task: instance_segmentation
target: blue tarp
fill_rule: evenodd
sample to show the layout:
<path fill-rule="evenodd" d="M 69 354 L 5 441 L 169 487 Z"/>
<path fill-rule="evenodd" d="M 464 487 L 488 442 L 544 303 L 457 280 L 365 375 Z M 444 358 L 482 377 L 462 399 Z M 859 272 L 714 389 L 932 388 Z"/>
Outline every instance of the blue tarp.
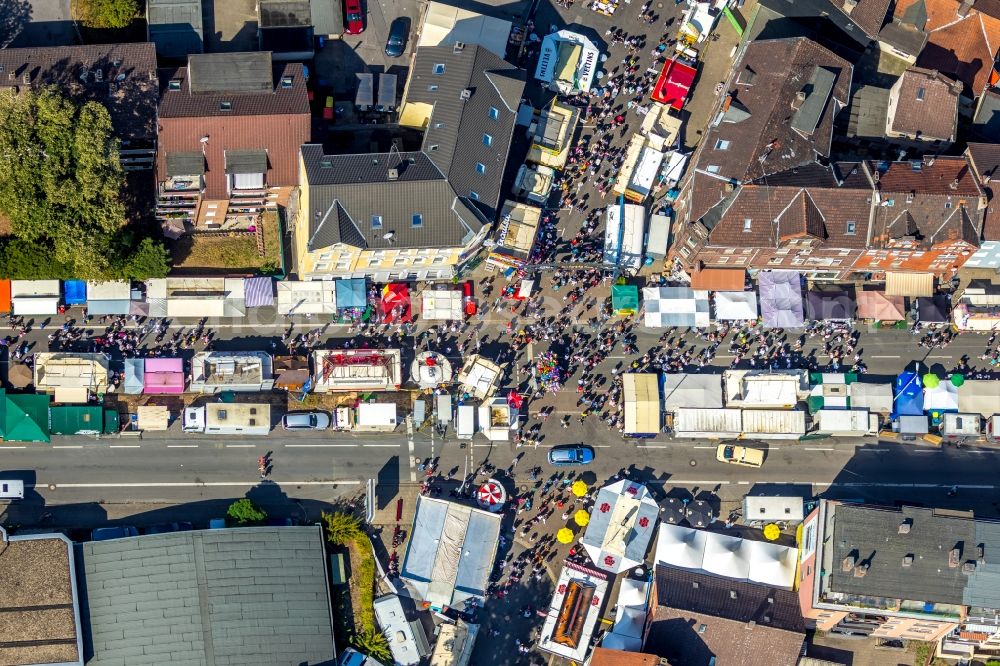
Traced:
<path fill-rule="evenodd" d="M 367 302 L 366 283 L 364 278 L 351 278 L 347 279 L 336 280 L 336 303 L 338 309 L 359 308 L 366 308 Z"/>
<path fill-rule="evenodd" d="M 900 374 L 895 383 L 895 391 L 894 408 L 891 415 L 893 419 L 903 415 L 911 415 L 918 416 L 924 414 L 923 405 L 923 393 L 921 380 L 916 373 L 907 371 Z"/>
<path fill-rule="evenodd" d="M 82 280 L 67 280 L 63 282 L 64 288 L 64 303 L 67 305 L 83 305 L 87 303 L 86 291 L 86 282 Z"/>

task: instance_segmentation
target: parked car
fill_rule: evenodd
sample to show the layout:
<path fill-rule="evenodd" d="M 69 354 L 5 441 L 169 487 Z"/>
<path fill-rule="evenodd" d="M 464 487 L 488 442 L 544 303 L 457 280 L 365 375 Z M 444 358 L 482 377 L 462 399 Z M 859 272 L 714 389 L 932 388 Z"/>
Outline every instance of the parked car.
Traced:
<path fill-rule="evenodd" d="M 716 457 L 718 461 L 733 464 L 752 467 L 761 467 L 764 461 L 764 454 L 763 450 L 728 444 L 722 444 L 718 446 Z"/>
<path fill-rule="evenodd" d="M 577 444 L 567 445 L 556 446 L 549 450 L 548 455 L 548 462 L 553 465 L 557 466 L 578 465 L 588 464 L 594 461 L 595 455 L 594 451 L 591 447 Z"/>
<path fill-rule="evenodd" d="M 121 526 L 95 528 L 91 534 L 92 541 L 101 541 L 129 537 L 138 536 L 139 532 L 137 528 L 133 526 Z"/>
<path fill-rule="evenodd" d="M 334 116 L 334 98 L 331 96 L 327 96 L 325 101 L 325 105 L 323 109 L 323 116 L 324 120 L 333 120 Z"/>
<path fill-rule="evenodd" d="M 193 525 L 189 522 L 170 522 L 155 524 L 144 528 L 143 532 L 148 535 L 168 533 L 193 530 Z"/>
<path fill-rule="evenodd" d="M 364 30 L 364 19 L 360 0 L 344 0 L 343 4 L 345 15 L 345 32 L 352 35 L 361 34 Z"/>
<path fill-rule="evenodd" d="M 286 430 L 325 430 L 330 426 L 331 422 L 330 416 L 324 412 L 318 411 L 313 411 L 309 412 L 298 412 L 286 414 L 282 419 L 282 427 Z"/>
<path fill-rule="evenodd" d="M 405 52 L 409 29 L 409 19 L 405 17 L 397 17 L 390 25 L 387 42 L 385 48 L 386 55 L 390 57 L 399 57 Z"/>

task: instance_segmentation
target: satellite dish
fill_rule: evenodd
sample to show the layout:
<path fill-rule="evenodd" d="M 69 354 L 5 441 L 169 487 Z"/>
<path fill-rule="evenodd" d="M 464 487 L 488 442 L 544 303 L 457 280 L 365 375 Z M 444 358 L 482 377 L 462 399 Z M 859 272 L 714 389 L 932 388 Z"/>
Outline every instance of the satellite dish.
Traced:
<path fill-rule="evenodd" d="M 393 239 L 395 234 L 394 231 L 389 231 L 385 233 L 382 236 L 384 240 L 389 241 L 391 242 Z"/>
<path fill-rule="evenodd" d="M 203 144 L 207 143 L 209 140 L 209 135 L 208 137 L 207 135 L 200 138 L 200 142 Z"/>

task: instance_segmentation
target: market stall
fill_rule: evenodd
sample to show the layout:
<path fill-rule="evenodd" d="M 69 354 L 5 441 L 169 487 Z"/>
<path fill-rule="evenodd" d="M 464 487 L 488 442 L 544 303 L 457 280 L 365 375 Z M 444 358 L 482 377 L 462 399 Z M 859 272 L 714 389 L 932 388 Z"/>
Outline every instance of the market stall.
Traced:
<path fill-rule="evenodd" d="M 494 395 L 502 378 L 502 368 L 492 361 L 475 354 L 466 358 L 462 369 L 457 376 L 457 380 L 464 390 L 472 397 L 482 400 L 488 399 Z"/>
<path fill-rule="evenodd" d="M 756 321 L 758 317 L 758 307 L 757 294 L 752 291 L 718 291 L 714 293 L 715 315 L 715 321 Z"/>
<path fill-rule="evenodd" d="M 275 302 L 273 282 L 273 279 L 269 277 L 244 278 L 245 307 L 251 307 L 273 306 Z"/>
<path fill-rule="evenodd" d="M 503 206 L 495 239 L 486 243 L 490 250 L 486 261 L 487 267 L 504 271 L 521 269 L 529 258 L 536 239 L 542 212 L 540 208 L 515 201 L 507 200 Z"/>
<path fill-rule="evenodd" d="M 709 307 L 708 292 L 703 290 L 695 290 L 685 287 L 644 287 L 642 293 L 644 316 L 644 326 L 652 328 L 677 327 L 700 327 L 709 325 Z"/>
<path fill-rule="evenodd" d="M 684 107 L 697 74 L 696 66 L 689 65 L 686 60 L 679 56 L 675 56 L 664 64 L 663 68 L 654 85 L 651 97 L 653 101 L 666 105 L 676 111 L 680 111 Z"/>
<path fill-rule="evenodd" d="M 917 297 L 918 321 L 922 324 L 932 324 L 947 323 L 950 321 L 951 305 L 949 297 L 944 294 L 939 294 L 929 297 Z"/>
<path fill-rule="evenodd" d="M 857 318 L 887 322 L 901 321 L 906 318 L 905 302 L 903 296 L 893 295 L 888 295 L 883 291 L 863 290 L 857 293 Z"/>
<path fill-rule="evenodd" d="M 842 287 L 818 288 L 806 292 L 805 313 L 806 319 L 814 321 L 849 321 L 854 319 L 856 308 L 856 304 L 853 287 L 846 285 Z"/>
<path fill-rule="evenodd" d="M 412 318 L 411 303 L 408 286 L 403 283 L 392 283 L 382 286 L 381 295 L 378 305 L 378 309 L 382 322 L 388 324 L 409 322 Z"/>
<path fill-rule="evenodd" d="M 643 438 L 648 437 L 654 437 L 660 432 L 662 419 L 658 375 L 654 373 L 630 373 L 622 374 L 623 386 L 623 400 L 625 424 L 623 434 L 627 437 Z"/>
<path fill-rule="evenodd" d="M 642 264 L 645 227 L 645 211 L 642 206 L 635 204 L 616 204 L 607 206 L 603 261 L 606 266 L 634 272 L 639 270 Z"/>
<path fill-rule="evenodd" d="M 417 354 L 411 365 L 411 377 L 421 389 L 433 389 L 451 381 L 453 374 L 451 362 L 443 355 L 434 351 L 424 351 Z"/>
<path fill-rule="evenodd" d="M 456 289 L 425 289 L 421 295 L 421 318 L 425 320 L 446 321 L 463 321 L 462 292 Z"/>
<path fill-rule="evenodd" d="M 802 326 L 804 321 L 800 273 L 796 271 L 777 270 L 760 272 L 758 277 L 759 287 L 760 306 L 763 323 L 766 328 L 797 328 Z"/>
<path fill-rule="evenodd" d="M 629 316 L 637 313 L 639 305 L 639 296 L 638 287 L 634 285 L 620 284 L 616 284 L 611 287 L 612 308 L 615 314 L 621 316 Z"/>
<path fill-rule="evenodd" d="M 182 358 L 147 358 L 144 363 L 143 394 L 171 394 L 175 395 L 184 393 L 185 383 L 184 363 Z"/>
<path fill-rule="evenodd" d="M 591 560 L 598 568 L 616 574 L 641 564 L 656 532 L 659 513 L 659 507 L 645 486 L 629 480 L 621 480 L 601 488 L 596 497 L 582 543 Z"/>
<path fill-rule="evenodd" d="M 115 315 L 130 315 L 132 292 L 129 281 L 88 281 L 86 288 L 86 302 L 88 314 L 92 316 Z"/>
<path fill-rule="evenodd" d="M 60 280 L 11 280 L 11 298 L 13 314 L 18 316 L 31 315 L 53 315 L 58 314 L 61 297 Z"/>
<path fill-rule="evenodd" d="M 338 303 L 335 291 L 335 283 L 328 281 L 291 281 L 285 280 L 277 283 L 277 310 L 279 315 L 333 314 L 337 313 Z"/>
<path fill-rule="evenodd" d="M 85 305 L 87 302 L 87 282 L 82 280 L 65 280 L 63 283 L 63 303 L 67 306 L 74 306 Z"/>

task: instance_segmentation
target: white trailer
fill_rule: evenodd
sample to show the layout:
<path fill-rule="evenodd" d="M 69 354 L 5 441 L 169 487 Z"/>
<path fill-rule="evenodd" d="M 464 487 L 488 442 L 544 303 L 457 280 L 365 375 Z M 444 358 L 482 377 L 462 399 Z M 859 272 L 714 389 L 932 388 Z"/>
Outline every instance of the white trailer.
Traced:
<path fill-rule="evenodd" d="M 223 435 L 268 435 L 271 429 L 270 404 L 224 403 L 210 403 L 203 406 L 184 408 L 183 427 L 184 432 Z"/>
<path fill-rule="evenodd" d="M 871 412 L 867 409 L 819 409 L 813 417 L 817 425 L 816 433 L 834 436 L 856 436 L 877 435 L 879 428 L 879 418 L 877 414 Z"/>
<path fill-rule="evenodd" d="M 469 440 L 473 437 L 476 431 L 476 407 L 469 404 L 458 405 L 457 414 L 457 420 L 456 433 L 458 438 Z"/>

